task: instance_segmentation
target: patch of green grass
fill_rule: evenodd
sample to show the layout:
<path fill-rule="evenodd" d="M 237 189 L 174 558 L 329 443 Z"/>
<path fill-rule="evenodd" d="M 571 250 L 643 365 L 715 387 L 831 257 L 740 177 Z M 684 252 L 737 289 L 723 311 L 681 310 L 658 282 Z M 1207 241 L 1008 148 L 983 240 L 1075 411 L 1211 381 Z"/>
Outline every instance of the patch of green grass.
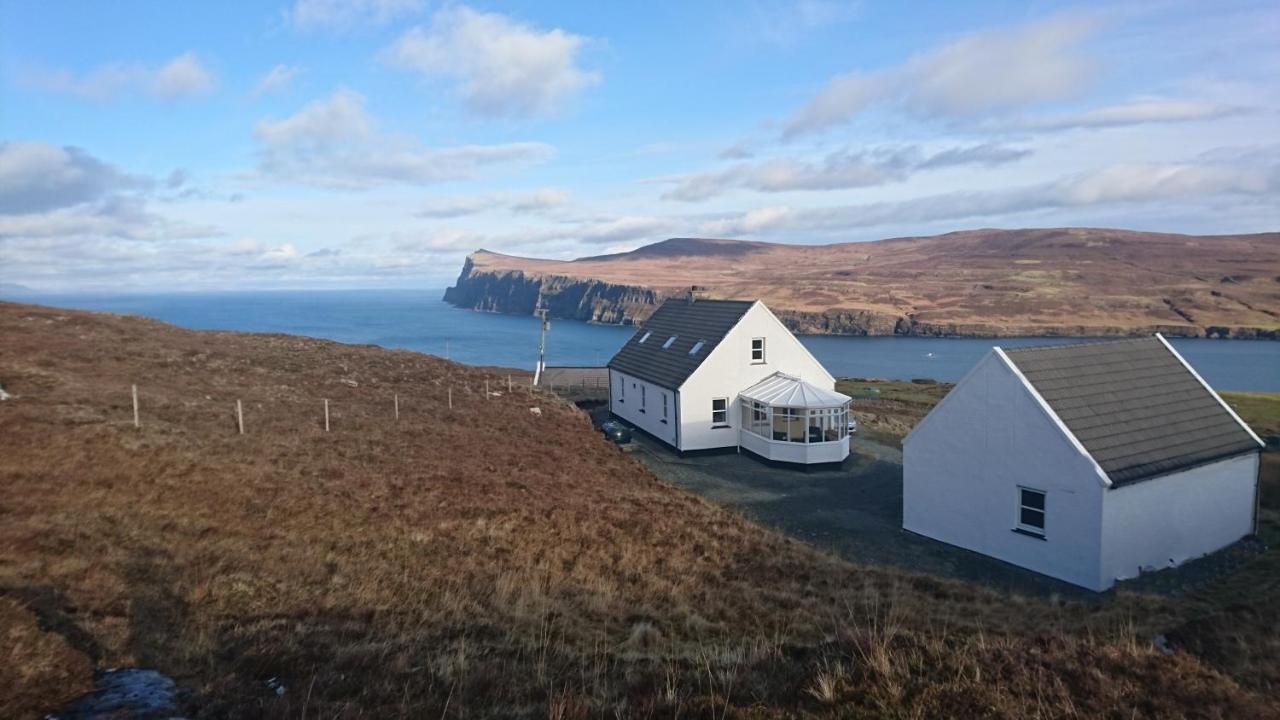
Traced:
<path fill-rule="evenodd" d="M 1222 396 L 1237 413 L 1259 436 L 1280 435 L 1280 393 L 1246 392 L 1222 392 Z"/>
<path fill-rule="evenodd" d="M 842 379 L 837 381 L 836 390 L 856 400 L 889 401 L 929 407 L 937 403 L 954 385 L 947 383 L 917 383 L 905 381 L 868 380 L 858 379 Z"/>

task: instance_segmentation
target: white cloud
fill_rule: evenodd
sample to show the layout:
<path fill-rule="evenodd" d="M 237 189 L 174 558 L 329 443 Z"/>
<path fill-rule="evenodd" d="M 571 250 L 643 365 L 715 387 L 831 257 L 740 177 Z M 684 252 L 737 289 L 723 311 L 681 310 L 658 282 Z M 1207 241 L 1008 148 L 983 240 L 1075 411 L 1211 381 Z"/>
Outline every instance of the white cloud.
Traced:
<path fill-rule="evenodd" d="M 871 72 L 853 72 L 834 77 L 812 100 L 793 114 L 783 133 L 787 139 L 847 122 L 853 116 L 876 103 L 893 103 L 902 110 L 921 116 L 974 116 L 1072 96 L 1080 90 L 1091 75 L 1094 64 L 1080 53 L 1080 45 L 1093 34 L 1096 26 L 1090 19 L 1074 16 L 1061 16 L 1032 24 L 971 34 L 934 50 L 914 55 L 901 65 Z"/>
<path fill-rule="evenodd" d="M 261 77 L 255 86 L 251 94 L 253 98 L 282 91 L 289 85 L 300 72 L 300 68 L 283 64 L 277 64 Z"/>
<path fill-rule="evenodd" d="M 46 91 L 70 95 L 91 101 L 110 101 L 128 93 L 140 92 L 167 101 L 173 101 L 201 96 L 210 92 L 216 84 L 216 79 L 193 52 L 188 51 L 171 59 L 157 68 L 135 63 L 113 63 L 98 67 L 79 77 L 65 70 L 37 70 L 24 73 L 20 79 L 23 83 Z"/>
<path fill-rule="evenodd" d="M 472 145 L 438 148 L 427 147 L 411 136 L 379 131 L 375 118 L 366 111 L 364 97 L 344 88 L 326 99 L 311 102 L 294 115 L 280 120 L 262 120 L 253 132 L 259 145 L 258 175 L 268 178 L 332 188 L 361 189 L 388 183 L 427 184 L 472 177 L 485 166 L 542 161 L 554 154 L 554 148 L 543 143 L 521 142 L 492 145 Z"/>
<path fill-rule="evenodd" d="M 824 208 L 796 209 L 785 207 L 768 208 L 709 221 L 702 226 L 703 233 L 725 235 L 754 235 L 773 232 L 837 232 L 884 225 L 920 224 L 983 217 L 1005 216 L 1036 211 L 1116 205 L 1197 201 L 1232 195 L 1263 199 L 1273 197 L 1280 188 L 1280 167 L 1273 163 L 1222 164 L 1192 162 L 1157 164 L 1122 164 L 1065 177 L 1048 183 L 987 191 L 960 191 L 903 200 Z"/>
<path fill-rule="evenodd" d="M 916 171 L 963 165 L 995 166 L 1015 161 L 1029 155 L 1031 151 L 992 143 L 952 148 L 927 154 L 917 146 L 897 146 L 858 151 L 845 150 L 829 153 L 818 163 L 783 157 L 736 165 L 721 171 L 702 173 L 676 178 L 677 186 L 663 195 L 664 199 L 694 202 L 711 198 L 733 188 L 746 188 L 763 192 L 830 190 L 864 187 L 904 180 Z"/>
<path fill-rule="evenodd" d="M 473 113 L 487 116 L 514 117 L 554 113 L 582 90 L 600 82 L 600 73 L 585 71 L 578 66 L 578 54 L 587 39 L 560 29 L 541 30 L 519 23 L 504 15 L 480 12 L 464 6 L 444 8 L 436 13 L 429 28 L 414 28 L 405 33 L 383 54 L 386 61 L 395 66 L 414 71 L 431 78 L 444 77 L 457 79 L 464 102 Z"/>
<path fill-rule="evenodd" d="M 1026 117 L 1007 122 L 996 122 L 984 124 L 991 129 L 1036 130 L 1058 130 L 1078 128 L 1103 128 L 1152 123 L 1172 123 L 1216 119 L 1248 112 L 1245 108 L 1228 104 L 1188 100 L 1147 99 L 1074 113 Z"/>
<path fill-rule="evenodd" d="M 70 146 L 62 147 L 43 142 L 24 141 L 0 143 L 0 214 L 25 214 L 72 206 L 99 200 L 113 192 L 146 188 L 150 183 L 144 178 L 128 174 L 94 157 L 82 149 Z"/>
<path fill-rule="evenodd" d="M 147 210 L 146 200 L 155 183 L 150 179 L 126 173 L 79 148 L 69 146 L 63 147 L 36 141 L 0 143 L 0 238 L 92 235 L 142 239 L 207 236 L 217 233 L 216 229 L 172 222 Z"/>
<path fill-rule="evenodd" d="M 193 53 L 187 52 L 173 59 L 157 70 L 149 82 L 149 92 L 157 97 L 167 100 L 171 100 L 202 95 L 210 91 L 214 84 L 213 77 L 201 64 Z"/>
<path fill-rule="evenodd" d="M 422 210 L 414 214 L 420 217 L 431 218 L 449 218 L 473 215 L 495 210 L 501 210 L 516 214 L 542 214 L 565 205 L 570 201 L 571 196 L 567 191 L 555 188 L 542 188 L 534 191 L 514 193 L 510 192 L 465 196 L 457 196 L 435 200 Z"/>
<path fill-rule="evenodd" d="M 352 29 L 359 25 L 381 25 L 401 17 L 417 13 L 425 6 L 423 0 L 297 0 L 286 13 L 286 18 L 296 27 L 302 29 L 316 29 L 320 28 L 343 31 Z"/>

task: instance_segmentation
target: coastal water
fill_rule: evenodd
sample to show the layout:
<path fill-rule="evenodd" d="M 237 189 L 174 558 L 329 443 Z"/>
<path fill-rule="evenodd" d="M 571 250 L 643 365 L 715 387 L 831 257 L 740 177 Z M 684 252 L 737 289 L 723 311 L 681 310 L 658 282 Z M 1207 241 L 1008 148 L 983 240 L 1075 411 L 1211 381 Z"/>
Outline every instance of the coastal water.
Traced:
<path fill-rule="evenodd" d="M 351 343 L 366 343 L 436 354 L 469 364 L 532 368 L 537 354 L 538 324 L 535 318 L 476 312 L 453 307 L 441 301 L 442 290 L 304 291 L 141 294 L 53 294 L 7 293 L 3 299 L 63 307 L 144 315 L 188 328 L 301 334 Z M 804 336 L 800 339 L 835 376 L 904 379 L 927 377 L 945 381 L 957 381 L 994 345 L 1009 347 L 1082 341 L 1078 339 L 1017 338 L 982 339 Z M 1175 339 L 1171 342 L 1211 385 L 1224 390 L 1280 391 L 1280 342 Z M 548 365 L 603 365 L 631 335 L 634 329 L 554 319 L 547 346 Z"/>

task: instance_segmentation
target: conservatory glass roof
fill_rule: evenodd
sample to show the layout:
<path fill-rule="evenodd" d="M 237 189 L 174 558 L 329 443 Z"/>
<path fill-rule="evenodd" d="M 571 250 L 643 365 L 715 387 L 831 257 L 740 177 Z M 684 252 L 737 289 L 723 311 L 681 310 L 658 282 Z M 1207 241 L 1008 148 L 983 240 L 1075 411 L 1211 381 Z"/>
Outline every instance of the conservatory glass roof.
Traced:
<path fill-rule="evenodd" d="M 850 397 L 840 393 L 824 389 L 792 376 L 780 372 L 772 375 L 740 393 L 740 397 L 774 406 L 785 407 L 822 408 L 842 407 L 850 402 Z"/>

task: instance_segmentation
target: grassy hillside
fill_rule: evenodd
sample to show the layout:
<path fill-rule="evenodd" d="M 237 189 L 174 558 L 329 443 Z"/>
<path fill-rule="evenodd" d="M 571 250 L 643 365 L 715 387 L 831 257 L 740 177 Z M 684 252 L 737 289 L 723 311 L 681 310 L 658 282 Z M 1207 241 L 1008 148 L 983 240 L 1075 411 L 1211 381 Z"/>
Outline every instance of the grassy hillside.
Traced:
<path fill-rule="evenodd" d="M 681 294 L 692 285 L 704 286 L 712 297 L 764 300 L 794 331 L 817 334 L 882 335 L 904 334 L 990 336 L 1041 335 L 1091 336 L 1146 335 L 1158 330 L 1172 335 L 1276 338 L 1280 318 L 1280 234 L 1196 236 L 1099 228 L 1041 228 L 1008 230 L 980 229 L 933 236 L 821 245 L 806 245 L 684 238 L 666 240 L 625 253 L 565 261 L 516 257 L 483 251 L 470 254 L 456 285 L 445 298 L 462 306 L 527 314 L 539 300 L 556 314 L 606 322 L 643 320 L 663 297 Z"/>
<path fill-rule="evenodd" d="M 1122 595 L 1090 603 L 1004 596 L 975 586 L 838 561 L 657 480 L 629 457 L 597 437 L 581 412 L 550 397 L 506 391 L 505 376 L 412 353 L 283 336 L 192 332 L 133 318 L 0 304 L 0 384 L 15 397 L 0 403 L 0 638 L 0 693 L 5 717 L 38 717 L 89 687 L 91 666 L 146 665 L 167 672 L 192 692 L 187 712 L 196 717 L 788 717 L 839 710 L 851 716 L 1132 717 L 1277 715 L 1275 656 L 1250 655 L 1244 667 L 1222 661 L 1215 647 L 1165 656 L 1150 644 L 1154 634 L 1188 626 L 1186 644 L 1222 636 L 1189 624 L 1204 617 L 1176 599 Z M 139 384 L 142 428 L 132 427 L 129 387 Z M 243 400 L 246 433 L 236 432 L 235 400 Z M 323 398 L 331 400 L 331 433 L 323 430 Z M 392 418 L 394 394 L 401 398 L 401 419 Z M 285 684 L 281 695 L 265 684 L 273 677 Z M 502 395 L 484 397 L 486 381 Z"/>

